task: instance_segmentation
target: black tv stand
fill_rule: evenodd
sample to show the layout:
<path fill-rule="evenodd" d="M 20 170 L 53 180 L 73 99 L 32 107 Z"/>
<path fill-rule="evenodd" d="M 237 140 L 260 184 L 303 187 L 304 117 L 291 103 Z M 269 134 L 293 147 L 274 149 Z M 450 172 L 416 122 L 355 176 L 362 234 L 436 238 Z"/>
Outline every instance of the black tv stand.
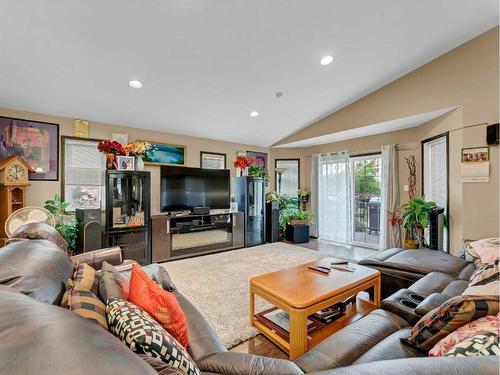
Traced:
<path fill-rule="evenodd" d="M 199 255 L 235 249 L 244 246 L 243 214 L 239 212 L 232 213 L 227 210 L 213 210 L 209 214 L 203 215 L 188 214 L 175 216 L 165 214 L 152 216 L 152 254 L 153 262 L 159 262 L 184 258 Z"/>

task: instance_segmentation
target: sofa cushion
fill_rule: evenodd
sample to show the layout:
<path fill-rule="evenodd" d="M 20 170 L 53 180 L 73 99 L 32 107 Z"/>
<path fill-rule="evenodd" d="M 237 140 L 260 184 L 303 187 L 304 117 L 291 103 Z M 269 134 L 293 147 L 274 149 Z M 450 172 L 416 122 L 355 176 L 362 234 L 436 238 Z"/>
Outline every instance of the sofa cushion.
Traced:
<path fill-rule="evenodd" d="M 326 339 L 322 342 L 295 360 L 295 362 L 305 373 L 340 367 L 348 366 L 356 360 L 364 353 L 395 332 L 408 326 L 407 322 L 401 318 L 389 312 L 379 309 L 374 311 L 362 318 L 350 324 Z"/>
<path fill-rule="evenodd" d="M 88 319 L 98 324 L 107 330 L 108 330 L 105 312 L 105 306 L 94 293 L 90 291 L 82 284 L 69 279 L 67 280 L 66 289 L 63 299 L 62 307 L 66 308 L 78 315 L 86 319 Z"/>
<path fill-rule="evenodd" d="M 103 303 L 107 303 L 108 298 L 112 298 L 127 299 L 129 290 L 129 280 L 123 275 L 112 265 L 106 262 L 103 262 L 100 274 L 99 287 L 99 297 Z"/>
<path fill-rule="evenodd" d="M 109 332 L 61 307 L 43 303 L 5 287 L 0 289 L 0 374 L 68 374 L 77 375 L 100 374 L 144 375 L 152 375 L 157 373 Z"/>
<path fill-rule="evenodd" d="M 484 316 L 497 314 L 499 310 L 499 305 L 498 298 L 493 296 L 457 296 L 450 299 L 437 308 L 431 311 L 427 314 L 412 328 L 410 336 L 403 340 L 410 345 L 427 353 L 434 345 L 453 331 L 467 323 Z"/>
<path fill-rule="evenodd" d="M 179 342 L 182 346 L 187 347 L 188 341 L 188 334 L 185 315 L 174 295 L 170 292 L 165 290 L 154 281 L 137 265 L 133 265 L 130 281 L 129 295 L 128 300 L 148 313 Z"/>
<path fill-rule="evenodd" d="M 473 273 L 476 271 L 476 267 L 473 263 L 469 263 L 460 273 L 456 279 L 469 281 Z"/>
<path fill-rule="evenodd" d="M 411 285 L 410 289 L 415 292 L 424 294 L 441 293 L 448 285 L 450 283 L 456 279 L 446 274 L 439 272 L 431 272 L 420 279 Z"/>
<path fill-rule="evenodd" d="M 456 345 L 464 340 L 472 338 L 480 334 L 484 334 L 489 332 L 494 333 L 498 338 L 498 332 L 500 327 L 498 314 L 496 315 L 486 316 L 473 321 L 464 325 L 448 335 L 437 343 L 429 352 L 429 356 L 442 356 Z"/>
<path fill-rule="evenodd" d="M 469 284 L 466 280 L 455 280 L 451 282 L 443 289 L 442 293 L 451 297 L 457 296 L 460 295 L 468 288 Z"/>
<path fill-rule="evenodd" d="M 52 242 L 45 240 L 27 240 L 10 243 L 0 250 L 0 284 L 6 285 L 10 286 L 35 299 L 42 302 L 59 305 L 65 289 L 65 282 L 72 277 L 73 271 L 73 264 L 65 252 Z"/>
<path fill-rule="evenodd" d="M 139 353 L 143 353 L 162 360 L 164 362 L 179 369 L 188 375 L 197 375 L 201 374 L 198 368 L 185 349 L 157 322 L 146 312 L 129 302 L 118 299 L 109 299 L 106 309 L 107 317 L 110 330 L 133 350 Z"/>
<path fill-rule="evenodd" d="M 396 359 L 414 357 L 420 357 L 424 355 L 417 350 L 403 343 L 400 338 L 406 338 L 410 334 L 411 328 L 407 327 L 397 331 L 387 337 L 378 343 L 373 347 L 361 355 L 353 364 L 357 364 L 369 362 L 373 362 L 383 360 Z"/>

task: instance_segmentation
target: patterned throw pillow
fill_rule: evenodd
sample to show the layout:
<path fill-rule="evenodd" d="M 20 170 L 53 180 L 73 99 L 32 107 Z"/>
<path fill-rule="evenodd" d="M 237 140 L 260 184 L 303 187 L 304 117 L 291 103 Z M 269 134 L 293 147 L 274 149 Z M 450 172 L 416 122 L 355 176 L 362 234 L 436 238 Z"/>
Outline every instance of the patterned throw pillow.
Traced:
<path fill-rule="evenodd" d="M 438 307 L 432 310 L 422 317 L 412 329 L 410 336 L 402 341 L 419 350 L 427 353 L 430 350 L 441 340 L 460 327 L 470 322 L 478 319 L 484 316 L 497 314 L 499 311 L 499 304 L 498 297 L 494 296 L 456 296 L 448 300 Z"/>
<path fill-rule="evenodd" d="M 100 325 L 107 330 L 106 311 L 105 312 L 106 306 L 99 300 L 97 296 L 88 290 L 81 284 L 69 279 L 66 283 L 66 291 L 63 299 L 64 303 L 63 307 L 67 308 L 82 317 L 91 320 Z"/>
<path fill-rule="evenodd" d="M 131 303 L 120 299 L 110 298 L 106 308 L 107 318 L 111 331 L 135 352 L 146 354 L 155 358 L 159 358 L 164 362 L 179 369 L 189 375 L 199 375 L 200 371 L 185 349 L 158 323 L 147 313 Z"/>
<path fill-rule="evenodd" d="M 484 333 L 486 334 L 477 335 L 473 337 L 463 341 L 459 343 L 449 350 L 444 356 L 464 357 L 473 356 L 483 356 L 494 355 L 498 356 L 500 353 L 498 340 L 498 336 L 493 333 Z"/>
<path fill-rule="evenodd" d="M 480 334 L 493 333 L 497 336 L 500 327 L 499 315 L 486 316 L 464 325 L 448 335 L 434 346 L 429 353 L 429 356 L 442 356 L 459 343 L 472 338 Z"/>
<path fill-rule="evenodd" d="M 92 267 L 85 263 L 80 263 L 76 268 L 74 272 L 73 279 L 76 283 L 79 283 L 83 287 L 97 296 L 98 293 L 99 277 L 96 271 Z"/>
<path fill-rule="evenodd" d="M 142 270 L 140 266 L 134 264 L 132 267 L 128 300 L 136 305 L 148 313 L 179 342 L 186 348 L 188 344 L 188 334 L 186 320 L 185 316 L 175 296 L 171 293 L 165 290 L 154 281 Z"/>
<path fill-rule="evenodd" d="M 496 238 L 492 238 L 484 239 L 472 242 L 468 245 L 473 249 L 473 253 L 475 253 L 480 258 L 482 263 L 486 264 L 491 263 L 500 258 L 500 238 Z"/>

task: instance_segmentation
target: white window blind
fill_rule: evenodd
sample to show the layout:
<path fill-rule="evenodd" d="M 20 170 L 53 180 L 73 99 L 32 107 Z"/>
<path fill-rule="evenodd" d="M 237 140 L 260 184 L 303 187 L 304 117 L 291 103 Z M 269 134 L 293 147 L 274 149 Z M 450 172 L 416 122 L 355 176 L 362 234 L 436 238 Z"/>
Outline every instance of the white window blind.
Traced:
<path fill-rule="evenodd" d="M 447 137 L 445 136 L 428 141 L 423 144 L 423 176 L 424 180 L 423 193 L 427 201 L 433 201 L 440 207 L 445 208 L 445 215 L 447 211 L 448 196 L 448 192 L 447 147 Z M 443 248 L 447 250 L 448 235 L 445 227 Z"/>
<path fill-rule="evenodd" d="M 99 208 L 103 206 L 106 163 L 105 156 L 97 150 L 97 146 L 98 142 L 89 140 L 80 140 L 68 138 L 64 140 L 64 200 L 70 203 L 68 210 L 73 211 L 77 208 Z"/>
<path fill-rule="evenodd" d="M 283 159 L 281 160 L 277 159 L 276 162 L 276 168 L 286 168 L 285 172 L 282 174 L 281 183 L 281 194 L 289 196 L 296 197 L 297 195 L 297 191 L 299 188 L 299 178 L 300 180 L 299 171 L 299 160 L 287 160 Z M 275 183 L 276 187 L 276 191 L 278 191 L 278 179 L 279 177 L 277 173 Z"/>

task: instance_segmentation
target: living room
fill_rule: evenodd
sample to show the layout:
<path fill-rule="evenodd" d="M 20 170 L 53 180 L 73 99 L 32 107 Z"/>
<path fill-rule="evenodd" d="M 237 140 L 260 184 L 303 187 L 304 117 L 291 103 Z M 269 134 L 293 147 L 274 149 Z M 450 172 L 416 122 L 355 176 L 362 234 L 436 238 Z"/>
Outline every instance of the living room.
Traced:
<path fill-rule="evenodd" d="M 497 1 L 308 1 L 272 2 L 255 1 L 73 2 L 0 1 L 0 39 L 2 47 L 0 97 L 0 243 L 1 374 L 61 373 L 152 374 L 398 374 L 404 367 L 409 374 L 498 374 L 500 221 L 499 84 L 499 6 Z"/>

